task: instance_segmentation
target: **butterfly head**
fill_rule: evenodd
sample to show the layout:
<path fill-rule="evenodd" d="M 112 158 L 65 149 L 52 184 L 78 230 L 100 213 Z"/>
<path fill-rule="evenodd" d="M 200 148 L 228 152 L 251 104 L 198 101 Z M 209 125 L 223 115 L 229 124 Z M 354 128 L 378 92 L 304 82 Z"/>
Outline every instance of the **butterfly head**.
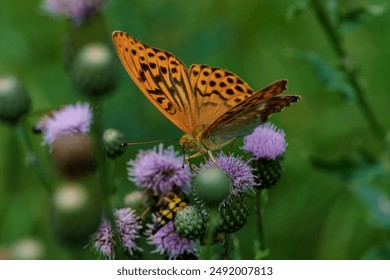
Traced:
<path fill-rule="evenodd" d="M 188 150 L 192 151 L 195 150 L 199 150 L 199 142 L 195 136 L 190 134 L 186 134 L 182 136 L 179 141 L 180 145 L 185 149 L 183 150 Z"/>

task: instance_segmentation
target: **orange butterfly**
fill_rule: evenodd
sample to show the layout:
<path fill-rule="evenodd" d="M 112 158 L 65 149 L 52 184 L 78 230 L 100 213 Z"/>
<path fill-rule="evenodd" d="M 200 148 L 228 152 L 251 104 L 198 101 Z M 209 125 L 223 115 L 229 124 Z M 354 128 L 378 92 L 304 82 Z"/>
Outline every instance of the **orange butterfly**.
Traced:
<path fill-rule="evenodd" d="M 251 89 L 248 84 L 236 75 L 223 69 L 195 64 L 187 70 L 183 62 L 170 53 L 163 50 L 151 47 L 137 40 L 124 32 L 116 31 L 113 34 L 113 41 L 118 55 L 123 65 L 135 83 L 144 94 L 159 111 L 186 134 L 180 138 L 180 145 L 186 150 L 191 150 L 197 152 L 186 160 L 208 153 L 211 159 L 214 159 L 210 151 L 223 147 L 237 137 L 249 134 L 260 124 L 266 121 L 272 113 L 281 111 L 285 107 L 301 99 L 299 95 L 280 95 L 286 88 L 287 81 L 282 79 L 256 92 Z"/>

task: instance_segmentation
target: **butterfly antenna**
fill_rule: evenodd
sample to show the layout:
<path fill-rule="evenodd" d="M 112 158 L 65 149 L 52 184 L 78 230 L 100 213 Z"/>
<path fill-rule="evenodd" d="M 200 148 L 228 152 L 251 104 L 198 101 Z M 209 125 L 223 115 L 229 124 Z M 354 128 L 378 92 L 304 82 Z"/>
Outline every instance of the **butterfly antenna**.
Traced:
<path fill-rule="evenodd" d="M 130 146 L 133 145 L 147 144 L 163 142 L 170 141 L 176 141 L 179 139 L 163 139 L 159 140 L 148 141 L 138 142 L 129 142 L 121 143 L 121 146 L 124 147 Z"/>

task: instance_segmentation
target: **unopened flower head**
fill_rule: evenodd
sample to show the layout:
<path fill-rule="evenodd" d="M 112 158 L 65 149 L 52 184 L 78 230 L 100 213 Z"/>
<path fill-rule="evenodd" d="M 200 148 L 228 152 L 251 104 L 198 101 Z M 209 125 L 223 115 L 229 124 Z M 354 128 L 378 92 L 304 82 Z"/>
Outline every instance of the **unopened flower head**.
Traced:
<path fill-rule="evenodd" d="M 149 243 L 156 246 L 155 252 L 162 254 L 166 253 L 170 259 L 177 259 L 180 255 L 187 254 L 191 254 L 195 255 L 196 253 L 195 246 L 194 242 L 190 240 L 180 236 L 174 229 L 174 225 L 172 221 L 170 221 L 149 238 Z"/>
<path fill-rule="evenodd" d="M 60 136 L 68 134 L 73 134 L 77 133 L 86 134 L 89 132 L 92 119 L 92 114 L 91 109 L 88 103 L 78 103 L 75 105 L 68 105 L 53 113 L 51 117 L 46 120 L 43 131 L 44 133 L 44 140 L 48 145 L 52 146 L 56 139 Z"/>
<path fill-rule="evenodd" d="M 182 167 L 183 160 L 177 156 L 177 152 L 175 152 L 172 146 L 165 149 L 162 144 L 152 150 L 142 151 L 138 154 L 136 159 L 128 162 L 128 170 L 129 180 L 134 182 L 137 185 L 152 191 L 155 196 L 167 192 L 173 188 L 177 188 L 187 194 L 190 190 L 190 173 L 188 169 Z"/>
<path fill-rule="evenodd" d="M 81 21 L 92 15 L 96 14 L 98 12 L 105 6 L 106 0 L 45 0 L 43 3 L 43 8 L 47 11 L 53 14 L 67 17 L 75 21 Z"/>
<path fill-rule="evenodd" d="M 242 149 L 248 152 L 256 159 L 264 159 L 273 160 L 284 153 L 286 149 L 287 145 L 285 138 L 285 133 L 274 125 L 269 123 L 264 124 L 259 126 L 255 129 L 253 133 L 245 137 L 244 138 L 244 144 Z"/>
<path fill-rule="evenodd" d="M 253 174 L 251 168 L 248 163 L 244 161 L 241 157 L 236 157 L 232 155 L 228 156 L 221 152 L 215 159 L 219 166 L 229 177 L 233 185 L 233 193 L 239 193 L 244 192 L 249 189 L 252 189 L 255 182 L 255 179 Z M 218 167 L 215 162 L 210 159 L 201 167 L 202 170 L 207 168 L 214 167 Z"/>

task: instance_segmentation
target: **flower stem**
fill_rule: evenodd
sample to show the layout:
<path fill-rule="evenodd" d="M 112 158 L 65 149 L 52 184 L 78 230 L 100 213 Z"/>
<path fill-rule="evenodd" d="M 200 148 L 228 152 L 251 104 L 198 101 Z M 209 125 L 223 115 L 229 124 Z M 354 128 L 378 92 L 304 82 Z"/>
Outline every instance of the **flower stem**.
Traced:
<path fill-rule="evenodd" d="M 255 259 L 266 259 L 268 256 L 269 252 L 265 244 L 264 230 L 263 223 L 263 196 L 266 195 L 265 191 L 261 190 L 257 190 L 256 193 L 256 200 L 254 204 L 254 210 L 256 217 L 257 238 L 257 242 L 255 246 Z"/>
<path fill-rule="evenodd" d="M 103 202 L 103 209 L 105 216 L 109 221 L 114 234 L 114 237 L 116 241 L 114 247 L 116 259 L 123 259 L 124 255 L 121 244 L 121 240 L 116 224 L 115 216 L 113 210 L 111 203 L 111 199 L 113 195 L 113 189 L 110 183 L 108 171 L 107 159 L 104 152 L 103 145 L 102 137 L 103 133 L 102 129 L 101 122 L 102 107 L 100 101 L 94 101 L 94 110 L 95 108 L 93 131 L 96 144 L 95 150 L 96 158 L 98 165 L 97 169 L 99 181 L 100 184 Z"/>
<path fill-rule="evenodd" d="M 26 130 L 23 123 L 19 122 L 13 126 L 13 130 L 16 136 L 17 137 L 24 147 L 26 151 L 26 155 L 28 164 L 33 168 L 39 179 L 46 190 L 48 194 L 51 194 L 53 190 L 52 184 L 51 183 L 44 171 L 37 155 L 33 148 L 31 141 L 26 132 Z"/>
<path fill-rule="evenodd" d="M 314 11 L 337 56 L 338 57 L 341 70 L 345 73 L 350 84 L 356 92 L 357 104 L 362 113 L 365 117 L 368 124 L 373 133 L 378 139 L 383 140 L 385 135 L 383 128 L 381 127 L 368 103 L 366 99 L 365 92 L 356 74 L 358 72 L 351 65 L 350 58 L 345 49 L 340 35 L 337 28 L 331 21 L 327 11 L 323 4 L 320 0 L 313 0 L 312 2 Z"/>
<path fill-rule="evenodd" d="M 201 259 L 206 260 L 210 260 L 211 258 L 211 250 L 218 225 L 218 220 L 219 222 L 218 215 L 218 211 L 215 209 L 211 208 L 209 212 L 209 219 L 208 226 L 206 234 L 205 246 Z"/>
<path fill-rule="evenodd" d="M 234 248 L 233 242 L 234 242 L 233 234 L 230 234 L 226 233 L 225 236 L 222 250 L 221 255 L 221 259 L 230 260 L 231 258 L 232 252 Z"/>

